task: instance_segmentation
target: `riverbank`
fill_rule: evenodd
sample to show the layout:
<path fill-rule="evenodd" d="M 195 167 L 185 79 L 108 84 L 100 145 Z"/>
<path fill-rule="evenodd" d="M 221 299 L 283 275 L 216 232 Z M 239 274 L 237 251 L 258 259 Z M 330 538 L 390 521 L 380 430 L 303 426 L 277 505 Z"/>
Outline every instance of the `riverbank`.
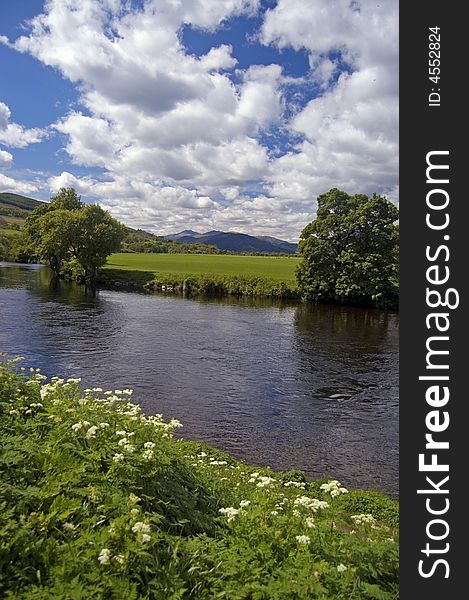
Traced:
<path fill-rule="evenodd" d="M 247 276 L 194 275 L 175 273 L 165 273 L 161 274 L 142 271 L 136 271 L 113 269 L 102 269 L 99 274 L 97 284 L 105 287 L 139 289 L 150 291 L 156 291 L 191 296 L 201 295 L 206 296 L 241 296 L 265 298 L 290 299 L 298 299 L 299 295 L 295 285 L 288 282 L 272 280 L 263 277 Z"/>
<path fill-rule="evenodd" d="M 142 288 L 152 291 L 161 291 L 187 295 L 222 296 L 237 296 L 283 298 L 290 299 L 299 297 L 295 276 L 296 267 L 300 260 L 295 257 L 253 256 L 144 254 L 121 253 L 112 255 L 105 267 L 100 272 L 98 280 L 99 285 L 115 287 Z"/>
<path fill-rule="evenodd" d="M 131 390 L 104 391 L 100 388 L 81 390 L 77 379 L 47 381 L 39 372 L 20 372 L 15 365 L 3 364 L 0 370 L 2 488 L 3 511 L 0 518 L 6 542 L 0 553 L 0 589 L 11 598 L 130 597 L 206 598 L 223 597 L 241 599 L 256 596 L 268 598 L 398 598 L 398 504 L 377 492 L 347 491 L 337 482 L 308 482 L 300 471 L 276 473 L 268 469 L 251 467 L 205 445 L 173 438 L 180 424 L 175 420 L 164 422 L 162 416 L 144 417 L 138 405 L 131 402 Z"/>

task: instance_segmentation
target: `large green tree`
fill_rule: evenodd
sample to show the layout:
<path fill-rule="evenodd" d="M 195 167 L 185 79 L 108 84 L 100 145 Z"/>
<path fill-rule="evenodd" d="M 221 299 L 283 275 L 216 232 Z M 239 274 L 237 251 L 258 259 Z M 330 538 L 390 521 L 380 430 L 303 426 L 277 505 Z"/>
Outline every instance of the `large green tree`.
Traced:
<path fill-rule="evenodd" d="M 393 308 L 398 307 L 398 269 L 399 231 L 397 223 L 399 213 L 397 207 L 381 195 L 367 196 L 363 194 L 350 195 L 343 191 L 334 188 L 318 197 L 317 218 L 306 226 L 300 235 L 299 252 L 304 257 L 297 270 L 298 286 L 303 297 L 311 300 Z"/>
<path fill-rule="evenodd" d="M 125 236 L 125 227 L 99 206 L 83 203 L 73 188 L 63 188 L 52 198 L 51 202 L 36 208 L 26 220 L 25 229 L 29 246 L 40 260 L 47 262 L 57 275 L 61 273 L 65 264 L 74 263 L 85 277 L 93 279 L 96 275 L 98 268 L 104 265 L 108 256 L 119 249 Z"/>

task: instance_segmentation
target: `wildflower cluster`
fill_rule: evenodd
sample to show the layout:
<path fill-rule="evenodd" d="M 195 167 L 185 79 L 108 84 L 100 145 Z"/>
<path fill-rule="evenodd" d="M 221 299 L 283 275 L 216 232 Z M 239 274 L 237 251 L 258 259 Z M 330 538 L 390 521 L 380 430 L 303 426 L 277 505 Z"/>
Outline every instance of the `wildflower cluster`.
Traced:
<path fill-rule="evenodd" d="M 312 511 L 316 512 L 321 509 L 329 508 L 329 503 L 318 499 L 307 496 L 300 496 L 295 499 L 293 503 L 295 507 L 302 507 Z"/>
<path fill-rule="evenodd" d="M 182 425 L 175 419 L 166 423 L 161 415 L 146 416 L 131 399 L 131 389 L 106 391 L 98 387 L 81 390 L 79 379 L 46 378 L 37 371 L 20 371 L 16 364 L 0 364 L 0 493 L 5 560 L 0 578 L 0 597 L 65 597 L 60 590 L 67 590 L 67 597 L 165 598 L 170 597 L 231 598 L 268 597 L 303 600 L 314 598 L 379 598 L 391 600 L 398 598 L 397 505 L 378 493 L 347 491 L 335 479 L 321 486 L 313 482 L 286 480 L 295 474 L 273 473 L 271 469 L 246 465 L 207 445 L 173 439 L 174 432 Z M 350 526 L 363 527 L 357 535 Z"/>
<path fill-rule="evenodd" d="M 321 485 L 320 488 L 324 492 L 329 494 L 333 498 L 342 494 L 347 494 L 348 490 L 340 484 L 339 480 L 331 480 Z"/>
<path fill-rule="evenodd" d="M 366 525 L 375 526 L 376 522 L 375 519 L 372 514 L 366 513 L 364 514 L 353 515 L 349 518 L 357 525 Z"/>

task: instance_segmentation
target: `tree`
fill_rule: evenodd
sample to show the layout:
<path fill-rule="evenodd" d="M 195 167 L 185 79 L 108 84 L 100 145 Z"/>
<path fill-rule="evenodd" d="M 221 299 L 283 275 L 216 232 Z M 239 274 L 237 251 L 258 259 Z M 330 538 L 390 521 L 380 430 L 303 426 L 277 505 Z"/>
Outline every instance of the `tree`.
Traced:
<path fill-rule="evenodd" d="M 93 279 L 96 275 L 98 268 L 104 265 L 108 256 L 119 249 L 125 235 L 125 227 L 100 207 L 96 205 L 84 204 L 73 188 L 62 188 L 57 195 L 51 198 L 51 202 L 36 208 L 26 220 L 25 227 L 27 243 L 41 260 L 46 261 L 57 275 L 61 274 L 66 263 L 76 263 L 84 276 Z"/>
<path fill-rule="evenodd" d="M 398 208 L 384 197 L 375 194 L 371 197 L 361 194 L 352 196 L 335 188 L 318 197 L 317 218 L 305 227 L 300 235 L 299 252 L 304 257 L 297 270 L 297 279 L 300 292 L 304 298 L 324 302 L 336 302 L 390 308 L 398 307 L 398 255 L 399 247 Z"/>

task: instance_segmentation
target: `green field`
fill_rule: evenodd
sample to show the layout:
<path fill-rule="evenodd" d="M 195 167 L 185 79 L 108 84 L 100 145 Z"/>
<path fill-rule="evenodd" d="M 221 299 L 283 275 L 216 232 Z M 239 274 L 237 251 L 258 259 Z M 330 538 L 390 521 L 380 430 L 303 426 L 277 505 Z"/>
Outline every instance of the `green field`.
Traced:
<path fill-rule="evenodd" d="M 201 275 L 263 277 L 277 281 L 295 283 L 295 269 L 301 259 L 294 257 L 278 257 L 223 255 L 169 254 L 133 253 L 115 253 L 109 258 L 105 268 L 124 270 L 144 271 L 162 274 L 180 274 L 197 276 Z"/>

